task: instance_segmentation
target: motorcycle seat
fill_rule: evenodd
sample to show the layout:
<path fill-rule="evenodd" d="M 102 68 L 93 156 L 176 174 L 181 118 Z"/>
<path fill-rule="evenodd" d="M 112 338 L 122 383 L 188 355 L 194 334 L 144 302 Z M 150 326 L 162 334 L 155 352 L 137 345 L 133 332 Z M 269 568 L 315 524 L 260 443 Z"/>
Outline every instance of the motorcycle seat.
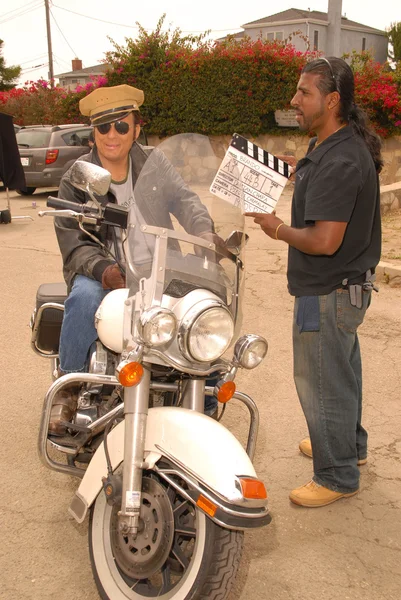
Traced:
<path fill-rule="evenodd" d="M 36 303 L 37 301 L 37 308 L 46 303 L 53 303 L 64 304 L 67 297 L 67 287 L 65 282 L 59 282 L 57 283 L 45 283 L 40 285 L 37 292 Z"/>

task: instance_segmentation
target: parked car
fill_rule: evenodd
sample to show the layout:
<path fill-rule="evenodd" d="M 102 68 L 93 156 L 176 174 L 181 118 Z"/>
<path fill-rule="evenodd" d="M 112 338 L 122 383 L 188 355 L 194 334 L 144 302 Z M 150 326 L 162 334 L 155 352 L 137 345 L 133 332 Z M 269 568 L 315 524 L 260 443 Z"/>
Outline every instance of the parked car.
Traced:
<path fill-rule="evenodd" d="M 77 159 L 82 155 L 89 152 L 88 139 L 92 128 L 84 124 L 76 124 L 74 125 L 44 126 L 34 126 L 22 127 L 16 134 L 22 165 L 24 169 L 26 182 L 26 190 L 17 190 L 20 195 L 31 195 L 38 188 L 58 187 L 62 176 L 65 164 L 73 159 Z"/>
<path fill-rule="evenodd" d="M 26 190 L 16 190 L 21 195 L 31 195 L 38 188 L 58 187 L 62 176 L 66 169 L 67 164 L 89 152 L 88 142 L 92 127 L 84 124 L 76 124 L 74 125 L 44 126 L 39 125 L 22 127 L 16 134 L 22 165 L 24 169 L 26 182 Z M 141 134 L 138 142 L 147 146 L 146 134 L 141 129 Z"/>

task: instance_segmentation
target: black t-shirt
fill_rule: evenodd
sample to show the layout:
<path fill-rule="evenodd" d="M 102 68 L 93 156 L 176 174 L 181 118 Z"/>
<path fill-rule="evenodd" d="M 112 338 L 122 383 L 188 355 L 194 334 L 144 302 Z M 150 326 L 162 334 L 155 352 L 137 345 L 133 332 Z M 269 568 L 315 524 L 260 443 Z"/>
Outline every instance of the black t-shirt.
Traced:
<path fill-rule="evenodd" d="M 315 221 L 335 221 L 348 223 L 342 244 L 334 255 L 309 255 L 289 246 L 288 263 L 288 286 L 290 294 L 296 296 L 325 295 L 341 287 L 342 281 L 346 278 L 351 282 L 359 279 L 367 270 L 375 267 L 379 261 L 381 249 L 380 190 L 378 178 L 373 160 L 363 139 L 353 131 L 352 127 L 347 126 L 329 137 L 314 149 L 315 139 L 311 140 L 307 155 L 297 163 L 295 189 L 292 204 L 292 227 L 301 228 L 313 225 Z"/>

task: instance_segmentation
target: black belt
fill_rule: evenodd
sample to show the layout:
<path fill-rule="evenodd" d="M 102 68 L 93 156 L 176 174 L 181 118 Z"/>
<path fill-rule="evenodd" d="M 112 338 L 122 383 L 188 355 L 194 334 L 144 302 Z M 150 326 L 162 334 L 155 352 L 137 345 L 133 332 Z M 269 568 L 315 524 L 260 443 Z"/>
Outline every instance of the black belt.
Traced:
<path fill-rule="evenodd" d="M 378 292 L 378 288 L 374 284 L 376 277 L 374 268 L 368 269 L 368 271 L 357 278 L 350 280 L 346 278 L 342 280 L 342 289 L 348 289 L 350 298 L 351 305 L 361 309 L 363 305 L 362 297 L 363 291 L 369 291 L 373 290 Z"/>
<path fill-rule="evenodd" d="M 375 281 L 375 277 L 373 277 L 375 274 L 375 270 L 373 267 L 372 269 L 368 269 L 368 271 L 352 279 L 350 279 L 346 278 L 342 280 L 342 287 L 346 289 L 349 285 L 353 285 L 367 282 L 368 281 Z"/>

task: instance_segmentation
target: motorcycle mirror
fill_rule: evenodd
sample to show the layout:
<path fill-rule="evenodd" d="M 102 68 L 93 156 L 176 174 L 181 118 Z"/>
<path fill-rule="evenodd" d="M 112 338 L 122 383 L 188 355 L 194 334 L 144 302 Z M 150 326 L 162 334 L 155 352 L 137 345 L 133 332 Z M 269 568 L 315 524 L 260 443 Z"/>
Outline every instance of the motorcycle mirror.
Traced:
<path fill-rule="evenodd" d="M 72 166 L 70 170 L 69 176 L 71 184 L 78 189 L 100 196 L 106 195 L 111 183 L 111 175 L 108 171 L 97 165 L 85 161 L 77 160 Z"/>
<path fill-rule="evenodd" d="M 224 244 L 227 250 L 231 251 L 235 255 L 239 255 L 242 244 L 246 244 L 249 238 L 249 235 L 241 231 L 236 230 L 231 233 L 225 241 Z"/>

